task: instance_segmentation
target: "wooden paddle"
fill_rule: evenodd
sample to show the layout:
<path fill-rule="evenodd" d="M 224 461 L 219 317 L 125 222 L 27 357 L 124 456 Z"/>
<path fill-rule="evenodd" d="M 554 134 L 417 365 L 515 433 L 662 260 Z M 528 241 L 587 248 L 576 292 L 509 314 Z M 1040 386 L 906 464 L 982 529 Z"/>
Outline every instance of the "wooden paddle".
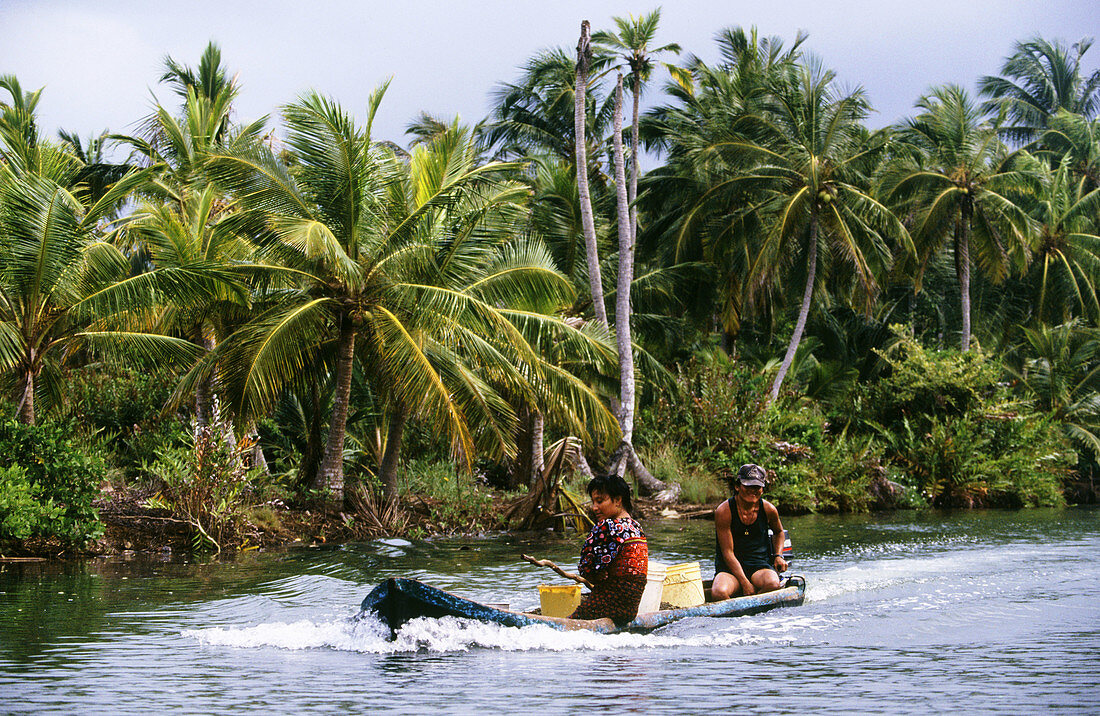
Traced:
<path fill-rule="evenodd" d="M 564 570 L 551 561 L 544 559 L 540 560 L 525 554 L 521 554 L 521 558 L 537 566 L 544 567 L 548 567 L 561 576 L 565 578 L 570 579 L 589 587 L 591 589 L 594 585 L 586 579 L 578 575 L 564 571 Z"/>

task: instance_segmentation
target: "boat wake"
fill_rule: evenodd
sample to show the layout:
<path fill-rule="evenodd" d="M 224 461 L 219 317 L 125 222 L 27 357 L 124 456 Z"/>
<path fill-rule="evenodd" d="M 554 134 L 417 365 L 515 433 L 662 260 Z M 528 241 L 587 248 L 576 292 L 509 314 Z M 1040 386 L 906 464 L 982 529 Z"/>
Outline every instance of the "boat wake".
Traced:
<path fill-rule="evenodd" d="M 714 620 L 703 620 L 706 626 L 687 621 L 650 634 L 602 634 L 585 631 L 562 632 L 542 624 L 517 628 L 450 617 L 414 619 L 402 627 L 393 641 L 388 639 L 388 628 L 374 618 L 320 622 L 305 620 L 290 623 L 273 622 L 250 627 L 223 627 L 184 630 L 181 635 L 207 646 L 241 648 L 274 648 L 290 650 L 326 649 L 361 653 L 460 652 L 481 649 L 508 651 L 604 651 L 682 647 L 687 646 L 720 647 L 766 644 L 788 645 L 807 629 L 829 628 L 815 617 L 771 618 L 761 616 L 748 620 L 733 620 L 716 630 Z"/>

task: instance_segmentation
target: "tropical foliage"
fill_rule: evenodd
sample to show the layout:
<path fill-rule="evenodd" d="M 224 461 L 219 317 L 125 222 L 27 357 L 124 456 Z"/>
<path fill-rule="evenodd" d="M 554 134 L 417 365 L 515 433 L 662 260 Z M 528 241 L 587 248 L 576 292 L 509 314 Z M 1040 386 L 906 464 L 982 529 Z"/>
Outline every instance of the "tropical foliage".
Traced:
<path fill-rule="evenodd" d="M 7 540 L 60 539 L 76 546 L 98 534 L 92 504 L 99 477 L 138 482 L 193 529 L 196 546 L 216 550 L 241 540 L 259 481 L 290 501 L 336 509 L 346 521 L 379 530 L 406 529 L 410 489 L 427 491 L 442 530 L 491 522 L 484 482 L 526 490 L 535 506 L 560 468 L 629 463 L 643 490 L 682 481 L 700 501 L 722 493 L 718 480 L 751 459 L 774 471 L 773 496 L 786 510 L 849 510 L 920 505 L 1059 504 L 1062 486 L 1095 469 L 1100 443 L 1100 124 L 1100 71 L 1091 69 L 1090 43 L 1031 38 L 1013 46 L 998 75 L 979 78 L 976 89 L 933 85 L 894 126 L 871 130 L 872 97 L 807 51 L 808 37 L 762 37 L 753 29 L 727 28 L 716 34 L 719 61 L 709 64 L 658 38 L 660 13 L 613 18 L 613 30 L 583 28 L 577 49 L 542 49 L 494 93 L 491 116 L 473 126 L 421 113 L 410 122 L 405 145 L 372 132 L 386 87 L 373 92 L 364 121 L 331 98 L 310 90 L 279 110 L 278 122 L 237 120 L 238 83 L 212 43 L 194 67 L 167 57 L 161 78 L 179 104 L 155 107 L 131 135 L 43 137 L 36 114 L 41 93 L 0 76 L 0 406 L 21 424 L 48 424 L 28 439 L 9 424 L 9 443 L 52 445 L 66 435 L 106 464 L 107 473 L 60 458 L 37 462 L 30 448 L 7 451 L 0 469 L 0 536 Z"/>

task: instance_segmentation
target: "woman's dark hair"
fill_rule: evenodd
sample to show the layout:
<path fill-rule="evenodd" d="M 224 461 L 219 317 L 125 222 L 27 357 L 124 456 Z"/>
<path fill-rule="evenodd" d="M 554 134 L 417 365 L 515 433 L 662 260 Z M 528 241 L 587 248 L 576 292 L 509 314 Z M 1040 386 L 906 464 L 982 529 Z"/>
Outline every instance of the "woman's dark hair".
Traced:
<path fill-rule="evenodd" d="M 622 477 L 614 474 L 596 474 L 592 480 L 588 483 L 587 492 L 590 496 L 595 491 L 600 491 L 612 498 L 618 497 L 622 499 L 622 507 L 627 513 L 632 513 L 631 488 Z"/>

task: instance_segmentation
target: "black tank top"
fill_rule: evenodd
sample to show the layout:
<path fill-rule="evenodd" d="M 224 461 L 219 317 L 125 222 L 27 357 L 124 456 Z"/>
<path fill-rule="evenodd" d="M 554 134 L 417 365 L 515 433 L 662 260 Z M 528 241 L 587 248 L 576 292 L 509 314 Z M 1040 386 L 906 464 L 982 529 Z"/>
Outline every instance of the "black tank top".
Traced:
<path fill-rule="evenodd" d="M 770 566 L 770 555 L 771 551 L 768 534 L 768 524 L 764 512 L 762 501 L 757 504 L 756 518 L 752 524 L 744 525 L 739 518 L 735 498 L 731 497 L 727 500 L 731 513 L 730 529 L 734 547 L 734 554 L 744 571 L 748 572 L 747 567 Z M 716 539 L 715 572 L 723 571 L 730 572 Z"/>

